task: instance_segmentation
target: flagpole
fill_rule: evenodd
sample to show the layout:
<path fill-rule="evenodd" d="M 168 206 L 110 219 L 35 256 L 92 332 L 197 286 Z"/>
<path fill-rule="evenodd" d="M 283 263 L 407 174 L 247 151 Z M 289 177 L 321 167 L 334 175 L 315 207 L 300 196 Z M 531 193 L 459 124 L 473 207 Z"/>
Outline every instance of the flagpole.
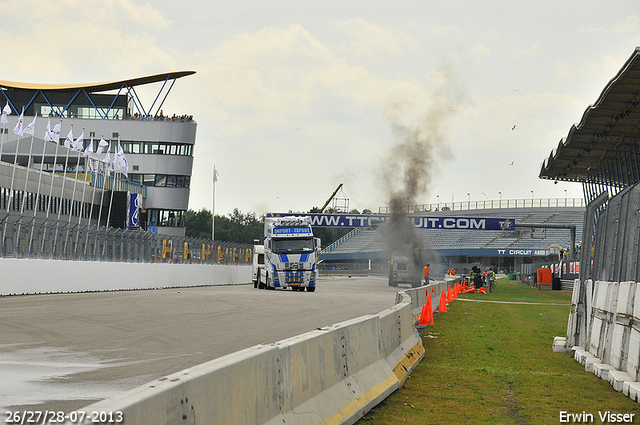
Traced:
<path fill-rule="evenodd" d="M 87 175 L 87 161 L 89 161 L 89 157 L 86 153 L 86 151 L 89 147 L 88 145 L 86 149 L 84 149 L 83 153 L 85 157 L 84 170 L 84 183 L 82 195 L 81 206 L 81 210 L 79 216 L 79 220 L 78 224 L 81 224 L 82 214 L 83 216 L 84 202 L 86 189 Z M 93 152 L 93 137 L 91 137 L 90 140 L 91 152 Z M 83 131 L 84 133 L 84 128 Z"/>
<path fill-rule="evenodd" d="M 107 154 L 104 159 L 100 160 L 101 164 L 104 160 L 104 174 L 101 174 L 102 185 L 101 186 L 102 191 L 100 195 L 100 203 L 98 217 L 98 229 L 101 225 L 101 219 L 103 207 L 103 204 L 105 196 L 107 179 L 108 169 L 108 163 L 106 160 L 109 155 L 110 145 L 108 143 L 107 150 Z M 94 248 L 94 253 L 97 247 L 99 235 L 99 230 L 96 233 L 96 242 Z"/>
<path fill-rule="evenodd" d="M 217 178 L 215 165 L 214 164 L 213 177 L 213 192 L 212 213 L 212 241 L 215 241 L 215 191 Z"/>
<path fill-rule="evenodd" d="M 47 220 L 48 219 L 51 208 L 53 193 L 53 189 L 58 156 L 60 143 L 59 138 L 59 133 L 56 141 L 55 139 L 56 144 L 56 148 L 54 156 L 54 160 L 53 164 L 51 184 L 50 187 L 50 191 L 46 216 Z M 60 120 L 60 125 L 62 124 L 62 120 Z"/>
<path fill-rule="evenodd" d="M 43 143 L 43 147 L 41 159 L 37 189 L 36 197 L 36 201 L 34 207 L 34 219 L 36 218 L 38 207 L 41 204 L 40 193 L 42 178 L 43 173 L 44 175 L 44 160 L 46 152 L 47 141 L 46 137 L 45 137 Z M 44 136 L 51 136 L 50 135 L 50 119 L 47 126 L 47 131 Z M 31 232 L 30 239 L 30 243 L 33 244 L 33 238 L 34 230 L 35 226 L 33 226 Z M 43 232 L 47 232 L 46 231 L 43 227 Z"/>
<path fill-rule="evenodd" d="M 34 119 L 32 123 L 34 127 L 30 129 L 32 135 L 27 164 L 25 176 L 25 184 L 23 193 L 23 197 L 26 196 L 27 190 L 29 171 L 30 169 L 29 164 L 30 166 L 33 150 L 33 144 L 35 136 L 35 122 L 37 115 L 37 111 L 34 116 Z M 23 200 L 20 211 L 21 215 L 24 213 L 24 207 L 25 203 L 23 198 Z M 35 206 L 34 209 L 35 211 Z"/>
<path fill-rule="evenodd" d="M 35 112 L 33 121 L 26 127 L 30 132 L 32 136 L 29 150 L 29 154 L 27 159 L 27 163 L 25 175 L 25 183 L 23 192 L 22 197 L 22 201 L 20 207 L 20 219 L 17 233 L 18 237 L 17 240 L 19 240 L 21 230 L 22 220 L 24 213 L 27 195 L 29 173 L 30 169 L 30 165 L 33 152 L 33 144 L 35 136 L 35 124 L 37 116 L 37 112 Z M 29 246 L 28 251 L 30 252 L 31 243 L 31 239 L 29 239 Z M 34 211 L 36 210 L 36 206 L 34 204 Z"/>
<path fill-rule="evenodd" d="M 22 112 L 19 118 L 15 130 L 14 128 L 14 133 L 18 135 L 16 142 L 16 146 L 15 153 L 13 160 L 13 168 L 11 181 L 10 186 L 9 198 L 10 200 L 7 205 L 7 212 L 8 214 L 11 204 L 11 198 L 13 198 L 13 202 L 15 202 L 15 196 L 13 195 L 13 191 L 15 176 L 15 172 L 17 160 L 19 145 L 20 137 L 22 137 L 22 125 L 20 121 L 23 120 L 24 108 L 23 106 Z"/>
<path fill-rule="evenodd" d="M 92 175 L 93 190 L 91 200 L 91 215 L 92 217 L 93 206 L 93 202 L 95 198 L 95 194 L 98 184 L 99 178 L 99 174 L 102 161 L 98 156 L 95 162 L 95 170 Z M 92 250 L 92 258 L 95 259 L 97 245 L 98 243 L 99 232 L 101 216 L 103 192 L 100 195 L 100 202 L 98 211 L 98 215 L 96 227 L 96 236 L 94 246 Z M 104 135 L 101 135 L 101 137 L 96 154 L 100 155 L 103 147 L 102 143 L 104 140 Z M 87 233 L 87 245 L 89 236 Z"/>
<path fill-rule="evenodd" d="M 95 198 L 95 194 L 97 183 L 97 173 L 94 171 L 92 171 L 92 178 L 91 183 L 93 186 L 92 194 L 90 199 L 89 214 L 89 224 L 90 226 L 93 214 L 93 206 L 94 206 L 93 202 Z M 86 259 L 86 252 L 88 244 L 89 238 L 89 232 L 87 232 L 84 251 L 83 255 Z M 98 234 L 99 226 L 99 222 L 96 226 L 96 235 Z M 95 255 L 95 244 L 94 246 L 94 250 L 92 250 L 92 257 L 96 256 Z M 90 164 L 92 160 L 97 164 L 98 160 L 96 160 L 89 158 Z M 89 168 L 97 168 L 96 165 L 93 165 Z"/>
<path fill-rule="evenodd" d="M 48 222 L 49 216 L 51 210 L 53 194 L 53 189 L 55 178 L 55 174 L 59 149 L 60 142 L 59 141 L 59 136 L 60 130 L 55 134 L 55 125 L 53 135 L 55 138 L 56 147 L 53 164 L 51 176 L 50 193 L 47 202 L 47 209 L 45 218 L 45 222 Z M 46 238 L 46 225 L 43 232 L 42 245 L 41 251 L 44 255 L 44 249 Z M 62 119 L 59 124 L 61 130 Z M 52 253 L 53 256 L 53 250 Z"/>
<path fill-rule="evenodd" d="M 62 207 L 64 200 L 64 192 L 66 180 L 66 173 L 68 165 L 68 161 L 70 152 L 70 148 L 66 146 L 66 142 L 69 138 L 69 135 L 71 135 L 71 142 L 73 142 L 73 124 L 71 124 L 70 132 L 65 140 L 65 147 L 67 150 L 65 157 L 65 163 L 63 171 L 64 175 L 61 173 L 62 178 L 63 176 L 61 191 L 61 204 L 58 210 L 58 218 L 57 216 L 58 222 L 61 217 Z"/>
<path fill-rule="evenodd" d="M 80 154 L 78 153 L 77 163 L 76 164 L 75 171 L 75 175 L 72 195 L 71 206 L 69 214 L 69 219 L 68 221 L 70 224 L 72 215 L 75 199 L 75 195 L 77 187 L 78 175 L 78 171 L 80 163 Z M 82 144 L 84 139 L 84 134 L 85 128 L 83 128 L 82 132 L 80 137 Z M 72 151 L 76 149 L 78 146 L 74 144 L 73 149 Z M 75 143 L 78 143 L 77 139 Z M 78 152 L 80 152 L 79 149 Z"/>

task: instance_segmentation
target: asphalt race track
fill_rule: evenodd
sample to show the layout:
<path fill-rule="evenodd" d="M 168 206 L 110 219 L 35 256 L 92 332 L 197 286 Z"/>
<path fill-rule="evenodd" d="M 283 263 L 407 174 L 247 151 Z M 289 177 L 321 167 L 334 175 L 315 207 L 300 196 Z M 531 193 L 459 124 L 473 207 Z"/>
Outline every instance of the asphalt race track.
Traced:
<path fill-rule="evenodd" d="M 384 277 L 320 278 L 316 293 L 254 289 L 252 285 L 218 286 L 130 291 L 0 297 L 0 411 L 6 419 L 6 411 L 29 410 L 72 411 L 161 377 L 258 344 L 274 342 L 318 328 L 368 314 L 375 314 L 393 305 L 398 288 L 389 287 Z"/>

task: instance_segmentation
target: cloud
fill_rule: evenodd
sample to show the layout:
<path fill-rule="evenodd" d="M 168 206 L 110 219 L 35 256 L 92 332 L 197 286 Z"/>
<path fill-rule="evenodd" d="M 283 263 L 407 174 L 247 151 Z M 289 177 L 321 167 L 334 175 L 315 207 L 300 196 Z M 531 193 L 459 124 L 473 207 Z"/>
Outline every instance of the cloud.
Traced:
<path fill-rule="evenodd" d="M 534 44 L 532 44 L 528 46 L 523 46 L 518 49 L 514 52 L 515 57 L 519 59 L 530 58 L 532 58 L 536 56 L 538 52 L 538 46 Z"/>
<path fill-rule="evenodd" d="M 157 73 L 176 66 L 174 59 L 159 46 L 153 33 L 169 29 L 172 23 L 149 4 L 142 6 L 128 0 L 85 1 L 67 0 L 56 2 L 42 2 L 35 0 L 8 0 L 0 3 L 0 54 L 13 62 L 3 75 L 4 79 L 16 81 L 47 82 L 96 82 L 94 75 L 104 76 L 105 80 L 125 78 L 143 73 Z"/>
<path fill-rule="evenodd" d="M 473 52 L 476 57 L 481 57 L 485 58 L 491 56 L 491 51 L 488 46 L 482 43 L 477 43 L 473 48 Z"/>
<path fill-rule="evenodd" d="M 268 28 L 252 33 L 239 33 L 208 52 L 200 52 L 195 59 L 198 79 L 190 79 L 189 98 L 199 97 L 207 100 L 199 103 L 196 116 L 214 117 L 215 129 L 199 127 L 196 168 L 205 167 L 206 158 L 215 158 L 218 169 L 237 167 L 241 163 L 245 180 L 262 181 L 267 170 L 272 170 L 280 181 L 305 181 L 321 193 L 329 193 L 339 180 L 354 174 L 362 177 L 350 183 L 353 190 L 376 198 L 376 203 L 366 204 L 372 208 L 384 201 L 385 193 L 371 194 L 377 191 L 375 179 L 364 179 L 387 153 L 393 141 L 389 124 L 383 117 L 388 105 L 397 101 L 411 106 L 406 120 L 421 119 L 435 100 L 446 94 L 437 92 L 450 77 L 447 67 L 426 73 L 420 78 L 404 76 L 393 79 L 374 75 L 362 66 L 347 64 L 339 49 L 333 50 L 299 25 L 291 25 L 285 28 Z M 251 208 L 278 210 L 275 199 L 258 202 L 263 193 L 259 186 L 250 187 L 239 182 L 226 182 L 234 192 L 245 193 L 249 199 L 257 199 Z M 277 199 L 290 208 L 309 209 L 315 205 L 300 204 L 298 191 L 285 190 L 284 186 Z M 316 180 L 317 173 L 309 174 L 311 170 L 320 170 L 335 181 Z M 198 181 L 192 193 L 198 192 Z"/>
<path fill-rule="evenodd" d="M 359 17 L 355 19 L 338 23 L 338 28 L 344 32 L 351 40 L 356 55 L 370 57 L 381 53 L 384 54 L 399 55 L 404 53 L 406 47 L 415 48 L 416 41 L 409 35 L 401 31 L 379 26 L 378 26 Z"/>

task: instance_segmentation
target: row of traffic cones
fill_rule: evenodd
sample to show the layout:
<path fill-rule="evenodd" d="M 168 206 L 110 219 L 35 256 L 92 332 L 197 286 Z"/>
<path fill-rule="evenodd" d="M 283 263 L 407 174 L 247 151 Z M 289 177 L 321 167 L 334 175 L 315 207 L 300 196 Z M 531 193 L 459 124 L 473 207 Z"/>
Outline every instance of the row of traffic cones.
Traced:
<path fill-rule="evenodd" d="M 475 286 L 467 286 L 465 281 L 459 285 L 458 282 L 455 282 L 453 291 L 449 285 L 446 292 L 443 288 L 439 301 L 438 312 L 447 312 L 447 304 L 451 301 L 458 297 L 459 293 L 475 293 Z M 427 300 L 422 309 L 419 321 L 420 326 L 434 325 L 431 295 L 427 288 Z M 486 294 L 485 288 L 481 287 L 478 291 L 479 293 Z M 432 287 L 432 292 L 434 292 L 434 288 Z"/>

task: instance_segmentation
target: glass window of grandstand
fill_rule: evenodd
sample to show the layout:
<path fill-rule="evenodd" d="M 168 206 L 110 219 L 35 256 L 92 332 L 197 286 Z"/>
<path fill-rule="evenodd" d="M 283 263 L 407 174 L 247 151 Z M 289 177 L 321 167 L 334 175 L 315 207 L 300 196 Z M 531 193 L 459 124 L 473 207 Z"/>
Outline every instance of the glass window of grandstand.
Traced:
<path fill-rule="evenodd" d="M 131 153 L 161 154 L 166 155 L 171 155 L 192 156 L 192 145 L 188 144 L 173 143 L 169 143 L 147 142 L 138 147 L 132 145 L 131 149 L 132 149 Z M 137 142 L 129 142 L 133 144 Z M 128 153 L 126 149 L 124 153 Z"/>
<path fill-rule="evenodd" d="M 184 227 L 185 211 L 177 210 L 165 210 L 149 209 L 148 212 L 148 217 L 149 223 L 153 224 L 154 222 L 157 226 L 174 227 Z"/>
<path fill-rule="evenodd" d="M 155 175 L 153 174 L 147 174 L 143 175 L 143 185 L 148 186 L 154 186 L 155 184 Z"/>
<path fill-rule="evenodd" d="M 129 173 L 129 180 L 136 183 L 146 186 L 188 188 L 190 185 L 190 176 L 166 175 L 143 174 Z"/>
<path fill-rule="evenodd" d="M 123 141 L 121 143 L 124 153 L 128 153 L 139 154 L 143 153 L 143 143 L 141 142 L 127 142 Z"/>
<path fill-rule="evenodd" d="M 106 108 L 99 108 L 97 109 L 92 106 L 72 106 L 65 110 L 66 105 L 54 105 L 53 109 L 47 104 L 41 104 L 39 105 L 35 105 L 35 109 L 40 111 L 41 116 L 46 117 L 58 116 L 58 114 L 65 118 L 101 119 L 105 118 L 110 119 L 123 119 L 124 115 L 124 108 L 120 107 Z"/>
<path fill-rule="evenodd" d="M 155 176 L 155 184 L 153 184 L 157 187 L 165 187 L 166 185 L 167 177 L 168 176 L 159 174 Z"/>

